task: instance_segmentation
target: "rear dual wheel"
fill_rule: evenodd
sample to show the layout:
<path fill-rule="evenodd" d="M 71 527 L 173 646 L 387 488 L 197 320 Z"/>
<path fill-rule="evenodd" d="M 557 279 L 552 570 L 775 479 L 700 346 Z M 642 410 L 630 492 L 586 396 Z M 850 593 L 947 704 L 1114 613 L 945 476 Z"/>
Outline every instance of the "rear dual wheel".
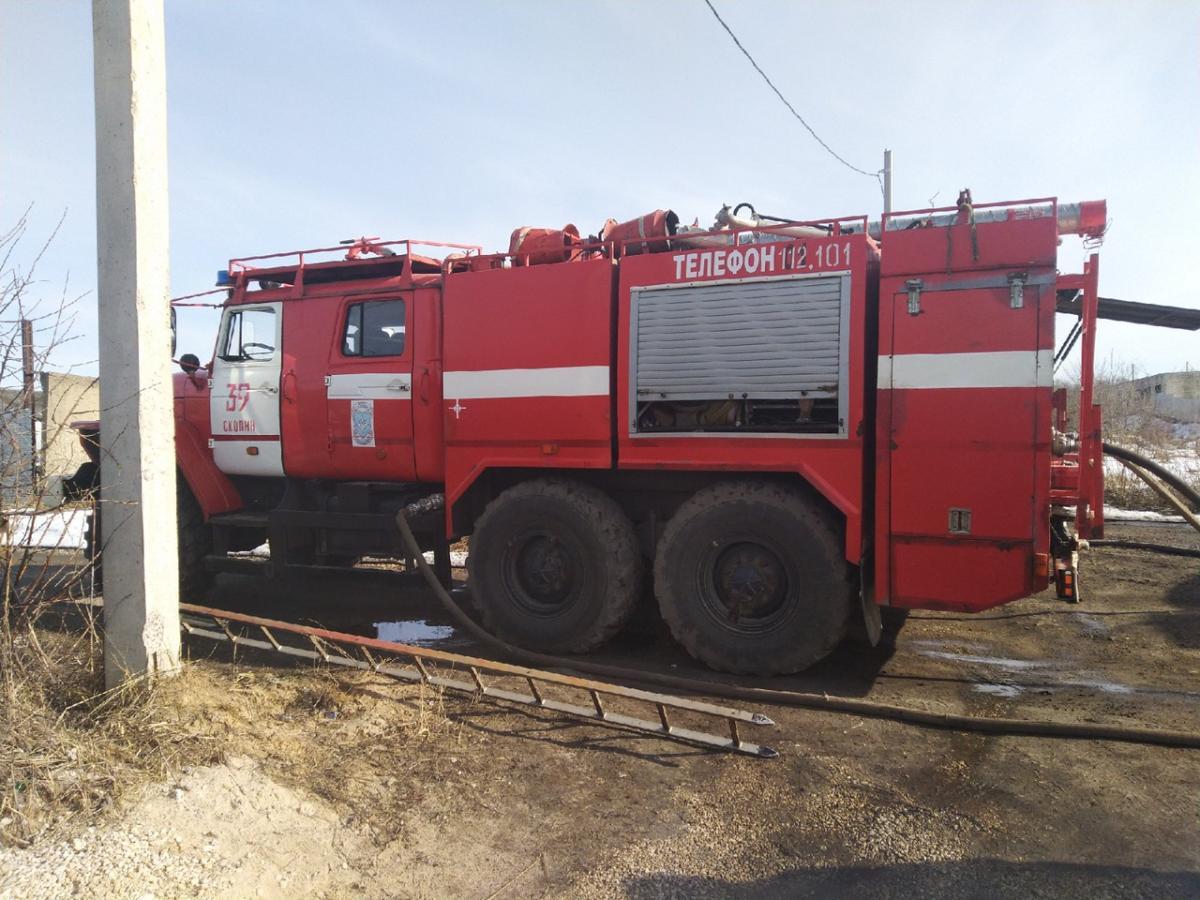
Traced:
<path fill-rule="evenodd" d="M 854 580 L 844 558 L 840 530 L 828 514 L 800 492 L 776 483 L 726 482 L 700 490 L 682 505 L 669 522 L 659 542 L 655 562 L 655 590 L 662 614 L 677 641 L 693 656 L 716 670 L 745 674 L 774 675 L 801 671 L 827 655 L 844 636 L 854 600 Z"/>
<path fill-rule="evenodd" d="M 589 651 L 613 637 L 631 616 L 642 584 L 643 563 L 632 524 L 613 500 L 600 491 L 582 483 L 563 479 L 536 479 L 509 488 L 491 502 L 475 525 L 468 562 L 469 584 L 487 630 L 524 648 L 553 653 Z"/>
<path fill-rule="evenodd" d="M 654 568 L 654 588 L 662 615 L 676 640 L 693 656 L 715 670 L 773 676 L 803 670 L 827 655 L 844 636 L 854 602 L 856 581 L 844 559 L 842 533 L 835 519 L 809 497 L 784 485 L 755 482 L 723 482 L 697 492 L 671 518 L 658 544 Z M 524 648 L 553 653 L 590 651 L 608 640 L 631 618 L 643 586 L 643 564 L 632 523 L 612 499 L 590 486 L 568 480 L 538 479 L 509 488 L 491 502 L 475 526 L 468 563 L 470 585 L 486 629 Z"/>

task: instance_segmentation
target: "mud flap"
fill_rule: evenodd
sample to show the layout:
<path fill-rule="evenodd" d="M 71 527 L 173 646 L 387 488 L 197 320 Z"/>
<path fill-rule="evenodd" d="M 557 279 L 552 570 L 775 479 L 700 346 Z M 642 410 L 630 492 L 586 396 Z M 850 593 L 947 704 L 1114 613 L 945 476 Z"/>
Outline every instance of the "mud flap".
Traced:
<path fill-rule="evenodd" d="M 847 628 L 847 639 L 856 645 L 873 648 L 879 645 L 882 636 L 883 628 L 881 607 L 870 599 L 874 596 L 873 581 L 873 568 L 865 562 L 859 573 L 857 594 L 859 602 L 858 614 L 851 613 Z"/>
<path fill-rule="evenodd" d="M 1074 603 L 1081 602 L 1078 579 L 1078 551 L 1072 551 L 1067 558 L 1056 558 L 1055 565 L 1055 581 L 1057 598 L 1065 602 Z"/>
<path fill-rule="evenodd" d="M 859 596 L 862 616 L 861 635 L 867 645 L 874 647 L 879 644 L 882 634 L 882 620 L 880 607 L 868 598 L 865 591 L 860 591 Z"/>

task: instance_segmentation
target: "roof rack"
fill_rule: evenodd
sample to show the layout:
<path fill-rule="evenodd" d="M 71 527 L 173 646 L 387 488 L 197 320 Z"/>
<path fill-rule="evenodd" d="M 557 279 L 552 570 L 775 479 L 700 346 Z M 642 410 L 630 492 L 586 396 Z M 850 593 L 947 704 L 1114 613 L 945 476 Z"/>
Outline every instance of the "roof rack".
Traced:
<path fill-rule="evenodd" d="M 358 278 L 388 277 L 418 273 L 437 275 L 441 270 L 441 260 L 414 252 L 415 247 L 455 251 L 447 256 L 466 257 L 479 255 L 482 248 L 476 245 L 408 239 L 381 241 L 375 238 L 362 237 L 341 243 L 337 246 L 288 251 L 230 259 L 228 269 L 218 274 L 218 286 L 232 287 L 240 295 L 252 280 L 290 287 L 294 297 L 303 295 L 306 282 L 327 282 Z M 332 259 L 322 258 L 335 253 L 340 256 Z"/>

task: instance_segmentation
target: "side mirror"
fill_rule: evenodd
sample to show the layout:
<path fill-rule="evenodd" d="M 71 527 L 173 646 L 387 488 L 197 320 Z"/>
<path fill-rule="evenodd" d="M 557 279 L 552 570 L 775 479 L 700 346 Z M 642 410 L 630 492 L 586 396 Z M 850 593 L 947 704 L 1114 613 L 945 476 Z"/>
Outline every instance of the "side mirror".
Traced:
<path fill-rule="evenodd" d="M 188 353 L 182 355 L 179 359 L 179 365 L 182 371 L 189 375 L 193 375 L 200 367 L 200 359 L 194 354 Z"/>
<path fill-rule="evenodd" d="M 174 306 L 170 307 L 170 324 L 171 336 L 170 354 L 173 359 L 177 348 L 177 331 L 176 310 Z"/>

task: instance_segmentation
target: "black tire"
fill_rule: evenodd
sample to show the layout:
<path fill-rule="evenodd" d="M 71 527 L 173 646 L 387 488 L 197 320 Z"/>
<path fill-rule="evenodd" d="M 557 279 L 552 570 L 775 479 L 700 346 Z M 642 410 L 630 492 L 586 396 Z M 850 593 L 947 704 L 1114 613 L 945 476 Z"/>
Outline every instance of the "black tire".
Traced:
<path fill-rule="evenodd" d="M 855 578 L 845 561 L 841 530 L 830 514 L 800 492 L 781 485 L 755 482 L 724 482 L 703 489 L 687 500 L 670 520 L 658 544 L 655 563 L 655 588 L 662 614 L 676 640 L 694 657 L 715 670 L 752 675 L 788 674 L 807 668 L 827 655 L 844 636 L 855 599 Z"/>
<path fill-rule="evenodd" d="M 177 478 L 177 516 L 179 581 L 180 601 L 188 603 L 199 603 L 203 601 L 203 595 L 212 583 L 214 575 L 205 567 L 205 557 L 213 552 L 213 541 L 211 528 L 205 523 L 203 513 L 185 479 L 180 474 Z"/>
<path fill-rule="evenodd" d="M 494 499 L 476 522 L 468 558 L 469 586 L 487 630 L 523 648 L 553 653 L 590 651 L 611 638 L 631 616 L 642 583 L 643 563 L 632 524 L 612 499 L 590 486 L 568 480 L 538 479 L 513 486 Z"/>

